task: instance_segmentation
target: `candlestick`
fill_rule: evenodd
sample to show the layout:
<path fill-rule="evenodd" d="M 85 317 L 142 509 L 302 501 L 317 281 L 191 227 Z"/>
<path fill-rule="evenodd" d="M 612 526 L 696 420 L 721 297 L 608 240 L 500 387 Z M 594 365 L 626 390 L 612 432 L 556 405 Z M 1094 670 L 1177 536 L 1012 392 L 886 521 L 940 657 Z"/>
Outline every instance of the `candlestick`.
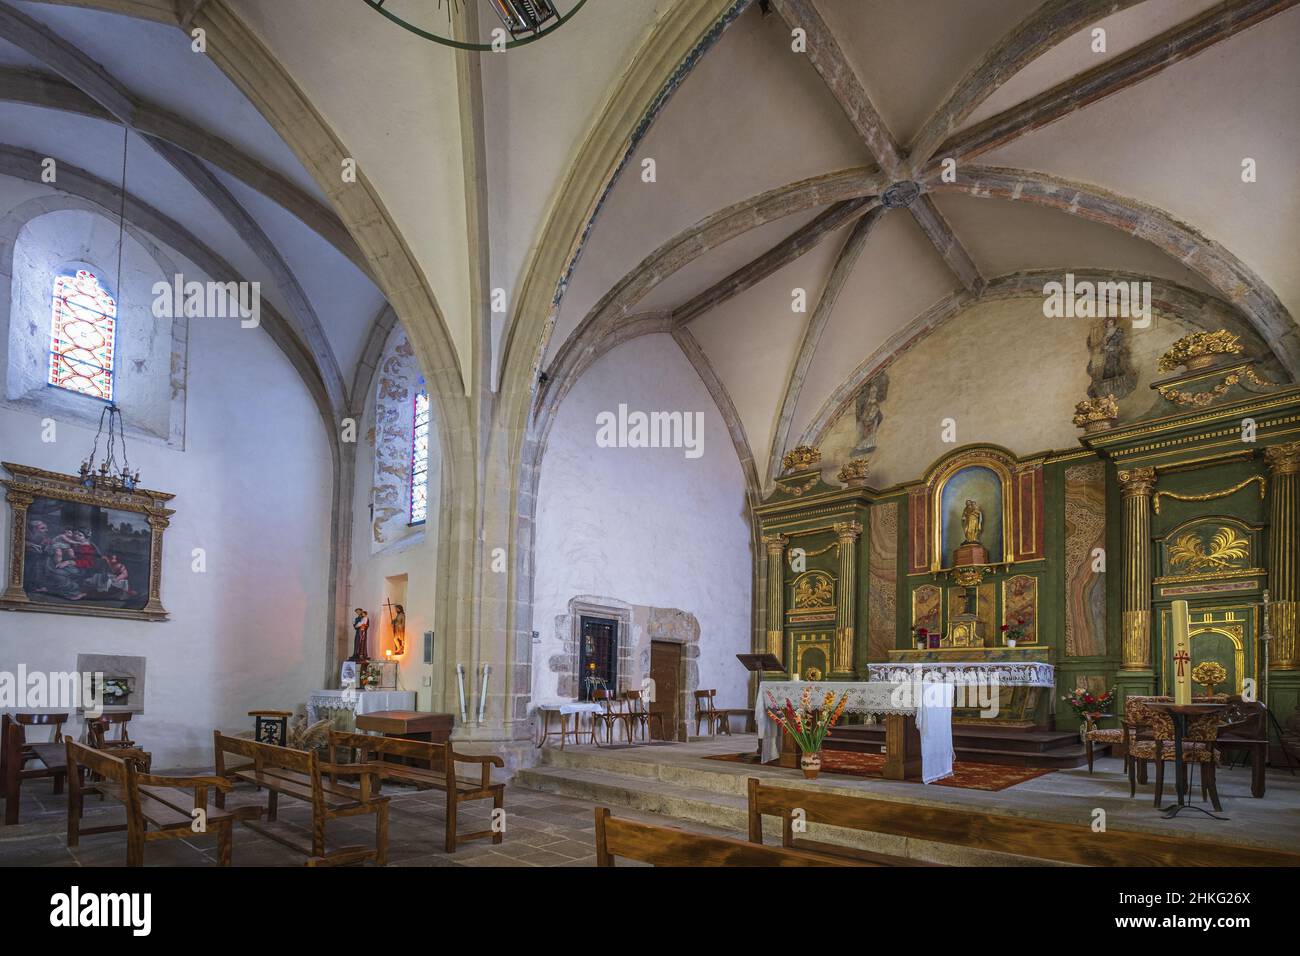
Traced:
<path fill-rule="evenodd" d="M 1174 702 L 1178 705 L 1191 704 L 1191 680 L 1190 630 L 1188 602 L 1184 600 L 1172 601 L 1174 664 Z"/>

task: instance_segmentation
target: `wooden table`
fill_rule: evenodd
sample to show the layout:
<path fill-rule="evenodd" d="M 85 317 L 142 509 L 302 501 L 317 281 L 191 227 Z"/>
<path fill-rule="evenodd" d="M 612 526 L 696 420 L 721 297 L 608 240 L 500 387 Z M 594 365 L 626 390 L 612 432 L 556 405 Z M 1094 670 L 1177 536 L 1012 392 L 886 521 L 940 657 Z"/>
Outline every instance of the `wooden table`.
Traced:
<path fill-rule="evenodd" d="M 356 715 L 355 722 L 359 730 L 379 733 L 385 736 L 436 743 L 445 743 L 449 739 L 453 724 L 453 715 L 403 710 L 389 710 Z"/>
<path fill-rule="evenodd" d="M 883 714 L 886 731 L 886 744 L 885 761 L 882 774 L 885 779 L 896 780 L 921 780 L 923 776 L 920 737 L 914 714 Z M 791 735 L 783 730 L 777 765 L 784 768 L 795 769 L 800 768 L 800 752 Z"/>
<path fill-rule="evenodd" d="M 544 745 L 546 740 L 558 733 L 560 737 L 560 749 L 564 749 L 567 737 L 572 734 L 575 744 L 581 743 L 581 718 L 583 713 L 592 714 L 598 713 L 601 709 L 597 703 L 577 702 L 566 704 L 542 704 L 537 707 L 539 734 L 535 746 L 539 748 Z M 591 719 L 590 734 L 591 743 L 597 745 L 595 719 Z M 551 715 L 558 715 L 560 719 L 560 731 L 551 730 Z M 569 729 L 569 716 L 573 716 L 573 730 Z"/>
<path fill-rule="evenodd" d="M 1185 809 L 1195 809 L 1214 819 L 1222 820 L 1227 818 L 1219 817 L 1199 806 L 1195 806 L 1185 799 L 1184 780 L 1183 737 L 1186 730 L 1186 720 L 1188 716 L 1199 716 L 1225 710 L 1227 703 L 1204 703 L 1180 704 L 1164 701 L 1148 701 L 1144 705 L 1152 709 L 1161 710 L 1170 714 L 1174 729 L 1175 779 L 1177 802 L 1159 810 L 1167 819 L 1172 818 Z"/>

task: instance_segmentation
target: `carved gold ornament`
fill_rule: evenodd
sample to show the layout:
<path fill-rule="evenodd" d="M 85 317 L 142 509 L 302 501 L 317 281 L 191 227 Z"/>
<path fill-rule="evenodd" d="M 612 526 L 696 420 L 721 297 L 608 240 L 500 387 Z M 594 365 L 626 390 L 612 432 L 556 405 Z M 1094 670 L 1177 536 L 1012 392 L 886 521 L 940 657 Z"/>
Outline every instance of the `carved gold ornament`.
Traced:
<path fill-rule="evenodd" d="M 1089 430 L 1097 430 L 1099 425 L 1117 420 L 1119 415 L 1118 406 L 1114 394 L 1109 394 L 1103 397 L 1090 398 L 1075 404 L 1075 414 L 1072 420 L 1075 427 L 1083 427 Z"/>
<path fill-rule="evenodd" d="M 839 481 L 849 487 L 861 487 L 866 485 L 868 478 L 868 458 L 852 458 L 844 464 L 836 476 Z"/>
<path fill-rule="evenodd" d="M 794 604 L 796 609 L 830 608 L 834 606 L 832 602 L 833 594 L 832 585 L 829 579 L 825 575 L 816 574 L 805 577 L 795 586 L 794 595 Z"/>
<path fill-rule="evenodd" d="M 972 587 L 977 586 L 983 581 L 983 569 L 978 567 L 971 568 L 959 568 L 954 571 L 954 579 L 959 586 L 966 587 Z"/>
<path fill-rule="evenodd" d="M 1236 566 L 1234 562 L 1247 560 L 1249 554 L 1249 542 L 1230 527 L 1221 527 L 1211 538 L 1209 551 L 1205 550 L 1204 542 L 1196 533 L 1188 533 L 1178 537 L 1168 550 L 1171 569 L 1191 572 L 1228 570 Z"/>
<path fill-rule="evenodd" d="M 1224 329 L 1211 332 L 1198 331 L 1177 340 L 1158 362 L 1158 371 L 1165 372 L 1176 371 L 1181 365 L 1190 369 L 1202 368 L 1212 363 L 1216 355 L 1241 354 L 1244 350 L 1239 336 Z"/>
<path fill-rule="evenodd" d="M 1216 685 L 1224 683 L 1228 677 L 1226 669 L 1216 661 L 1208 660 L 1202 662 L 1194 667 L 1191 673 L 1192 682 L 1205 686 L 1207 696 L 1212 696 Z"/>
<path fill-rule="evenodd" d="M 1227 497 L 1255 483 L 1259 483 L 1259 491 L 1260 501 L 1264 500 L 1266 494 L 1267 482 L 1264 477 L 1256 475 L 1246 479 L 1239 483 L 1223 490 L 1201 494 L 1187 494 L 1170 491 L 1161 491 L 1156 493 L 1153 498 L 1153 509 L 1156 514 L 1160 513 L 1160 500 L 1164 497 L 1182 501 L 1202 502 Z"/>
<path fill-rule="evenodd" d="M 785 454 L 782 460 L 785 471 L 802 470 L 814 467 L 820 463 L 822 457 L 820 452 L 816 447 L 800 445 Z"/>

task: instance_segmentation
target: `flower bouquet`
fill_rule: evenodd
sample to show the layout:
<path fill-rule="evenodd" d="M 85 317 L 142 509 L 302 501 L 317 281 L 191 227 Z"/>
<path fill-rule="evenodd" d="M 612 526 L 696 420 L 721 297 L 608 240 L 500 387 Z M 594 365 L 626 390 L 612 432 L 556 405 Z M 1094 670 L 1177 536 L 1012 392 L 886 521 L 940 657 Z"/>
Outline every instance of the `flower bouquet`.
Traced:
<path fill-rule="evenodd" d="M 1111 689 L 1102 694 L 1093 694 L 1085 688 L 1077 688 L 1062 698 L 1072 707 L 1078 717 L 1082 719 L 1088 728 L 1098 719 L 1104 716 L 1109 712 L 1115 701 L 1116 690 L 1113 686 Z"/>
<path fill-rule="evenodd" d="M 801 767 L 806 777 L 812 779 L 816 777 L 820 767 L 820 750 L 824 739 L 843 714 L 847 701 L 848 693 L 843 694 L 836 704 L 834 691 L 827 691 L 816 711 L 811 708 L 812 688 L 810 684 L 804 688 L 798 710 L 787 697 L 783 709 L 771 693 L 767 692 L 768 716 L 794 739 L 802 752 Z"/>
<path fill-rule="evenodd" d="M 1027 631 L 1026 621 L 1022 616 L 1013 623 L 1002 624 L 1000 629 L 1004 636 L 1006 646 L 1011 647 L 1015 647 L 1018 641 L 1024 638 Z"/>

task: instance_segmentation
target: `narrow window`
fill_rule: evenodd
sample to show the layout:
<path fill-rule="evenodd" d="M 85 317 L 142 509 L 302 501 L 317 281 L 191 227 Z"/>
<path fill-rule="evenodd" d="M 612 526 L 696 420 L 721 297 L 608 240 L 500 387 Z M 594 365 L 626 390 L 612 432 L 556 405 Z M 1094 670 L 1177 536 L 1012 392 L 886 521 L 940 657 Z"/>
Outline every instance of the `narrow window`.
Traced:
<path fill-rule="evenodd" d="M 75 274 L 57 276 L 53 284 L 49 384 L 106 401 L 113 400 L 113 365 L 115 342 L 116 303 L 93 274 L 79 269 Z"/>
<path fill-rule="evenodd" d="M 414 398 L 414 410 L 412 438 L 410 492 L 410 524 L 418 524 L 425 522 L 427 513 L 430 408 L 428 391 L 422 378 Z"/>

